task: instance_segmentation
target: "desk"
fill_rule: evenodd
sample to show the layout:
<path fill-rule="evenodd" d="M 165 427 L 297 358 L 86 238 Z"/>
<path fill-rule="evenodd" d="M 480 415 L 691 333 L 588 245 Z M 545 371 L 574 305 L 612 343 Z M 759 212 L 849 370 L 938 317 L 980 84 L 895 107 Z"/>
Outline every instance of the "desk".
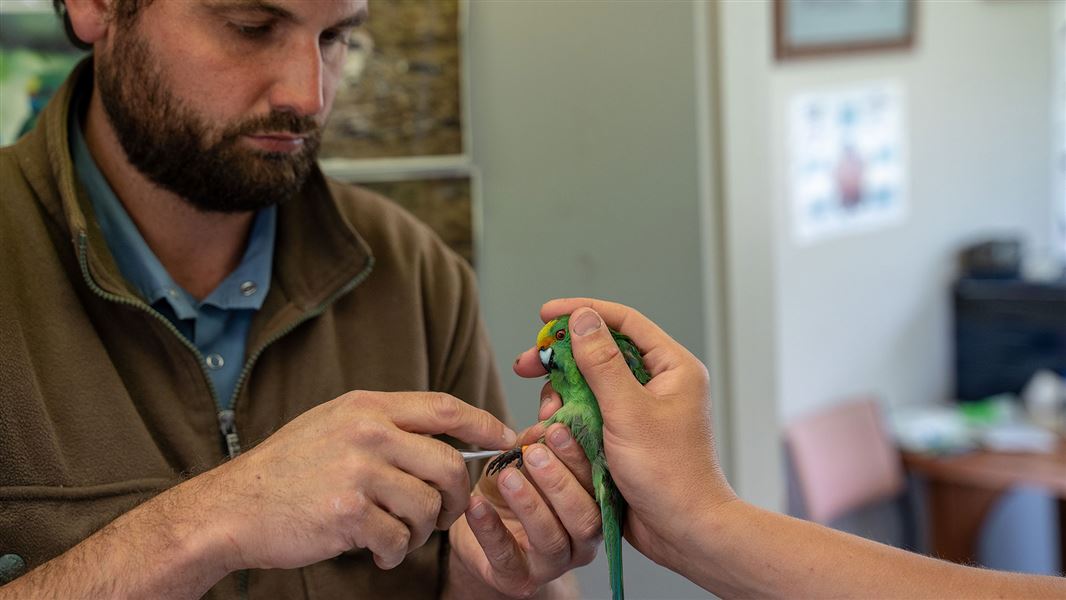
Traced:
<path fill-rule="evenodd" d="M 1062 560 L 1066 564 L 1066 439 L 1060 439 L 1055 453 L 1045 454 L 979 451 L 961 455 L 944 457 L 906 452 L 902 452 L 905 468 L 927 480 L 927 498 L 931 528 L 931 551 L 933 555 L 955 562 L 974 562 L 977 537 L 987 512 L 1005 490 L 1021 485 L 1041 487 L 1059 499 L 1060 542 Z"/>

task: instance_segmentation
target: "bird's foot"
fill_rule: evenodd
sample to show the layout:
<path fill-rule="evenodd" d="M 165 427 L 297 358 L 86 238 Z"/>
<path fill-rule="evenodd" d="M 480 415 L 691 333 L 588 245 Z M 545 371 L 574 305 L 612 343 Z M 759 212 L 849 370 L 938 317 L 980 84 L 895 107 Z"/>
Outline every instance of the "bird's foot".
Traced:
<path fill-rule="evenodd" d="M 488 465 L 487 475 L 495 475 L 512 463 L 516 463 L 515 466 L 520 469 L 524 465 L 523 456 L 524 445 L 521 447 L 517 447 L 503 453 L 492 460 Z"/>

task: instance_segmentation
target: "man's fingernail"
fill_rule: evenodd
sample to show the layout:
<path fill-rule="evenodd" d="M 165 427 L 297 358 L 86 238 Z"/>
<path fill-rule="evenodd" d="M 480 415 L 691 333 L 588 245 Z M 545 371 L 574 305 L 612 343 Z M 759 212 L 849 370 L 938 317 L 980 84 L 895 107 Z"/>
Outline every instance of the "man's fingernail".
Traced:
<path fill-rule="evenodd" d="M 602 322 L 599 316 L 594 311 L 588 310 L 579 315 L 575 321 L 571 326 L 572 333 L 579 336 L 583 336 L 600 328 Z"/>
<path fill-rule="evenodd" d="M 505 427 L 503 435 L 504 445 L 509 447 L 514 445 L 516 442 L 518 437 L 516 432 L 509 428 Z"/>
<path fill-rule="evenodd" d="M 573 439 L 568 430 L 564 427 L 561 427 L 552 432 L 550 439 L 554 447 L 558 449 L 563 449 L 569 446 Z"/>
<path fill-rule="evenodd" d="M 544 447 L 536 446 L 527 453 L 525 459 L 527 463 L 534 467 L 540 468 L 548 464 L 548 458 L 547 451 Z"/>
<path fill-rule="evenodd" d="M 502 481 L 504 486 L 511 490 L 517 490 L 522 486 L 521 476 L 518 471 L 513 469 L 508 471 Z"/>
<path fill-rule="evenodd" d="M 474 505 L 470 510 L 470 515 L 474 518 L 479 520 L 483 518 L 487 515 L 488 511 L 487 506 L 483 502 Z"/>

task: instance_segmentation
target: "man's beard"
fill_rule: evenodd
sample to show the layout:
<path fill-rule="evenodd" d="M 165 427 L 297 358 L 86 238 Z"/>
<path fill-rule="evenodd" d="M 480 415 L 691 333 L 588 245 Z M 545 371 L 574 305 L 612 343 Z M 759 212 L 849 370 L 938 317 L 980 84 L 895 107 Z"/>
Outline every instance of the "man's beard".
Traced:
<path fill-rule="evenodd" d="M 132 165 L 152 182 L 178 195 L 202 211 L 227 212 L 251 211 L 283 202 L 298 192 L 313 167 L 322 133 L 313 117 L 278 111 L 225 126 L 219 135 L 169 91 L 145 39 L 130 29 L 120 33 L 116 43 L 119 53 L 112 52 L 105 61 L 99 61 L 97 81 L 103 104 L 119 141 Z M 305 136 L 302 148 L 291 154 L 287 153 L 258 151 L 240 144 L 243 134 L 290 133 Z"/>

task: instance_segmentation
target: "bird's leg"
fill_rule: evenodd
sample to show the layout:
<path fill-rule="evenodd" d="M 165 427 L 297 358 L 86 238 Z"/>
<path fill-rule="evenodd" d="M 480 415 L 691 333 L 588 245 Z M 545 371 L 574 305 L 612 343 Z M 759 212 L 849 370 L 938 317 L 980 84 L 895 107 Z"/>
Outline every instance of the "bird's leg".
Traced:
<path fill-rule="evenodd" d="M 487 475 L 495 475 L 514 462 L 517 469 L 523 467 L 523 454 L 526 444 L 507 451 L 493 459 L 488 465 Z M 550 417 L 539 424 L 545 430 L 554 423 L 559 422 L 564 407 L 558 410 Z M 535 443 L 544 443 L 546 438 L 542 435 Z"/>
<path fill-rule="evenodd" d="M 511 464 L 515 462 L 515 467 L 521 469 L 524 463 L 523 454 L 525 446 L 520 446 L 507 451 L 493 459 L 488 465 L 487 475 L 495 475 Z"/>
<path fill-rule="evenodd" d="M 523 453 L 527 445 L 523 445 L 511 449 L 496 457 L 488 464 L 487 474 L 491 476 L 497 474 L 509 465 L 515 462 L 515 467 L 521 469 L 524 463 L 523 458 Z M 546 420 L 541 422 L 541 426 L 545 429 L 555 422 L 555 415 Z M 545 439 L 542 435 L 535 443 L 544 443 Z"/>

